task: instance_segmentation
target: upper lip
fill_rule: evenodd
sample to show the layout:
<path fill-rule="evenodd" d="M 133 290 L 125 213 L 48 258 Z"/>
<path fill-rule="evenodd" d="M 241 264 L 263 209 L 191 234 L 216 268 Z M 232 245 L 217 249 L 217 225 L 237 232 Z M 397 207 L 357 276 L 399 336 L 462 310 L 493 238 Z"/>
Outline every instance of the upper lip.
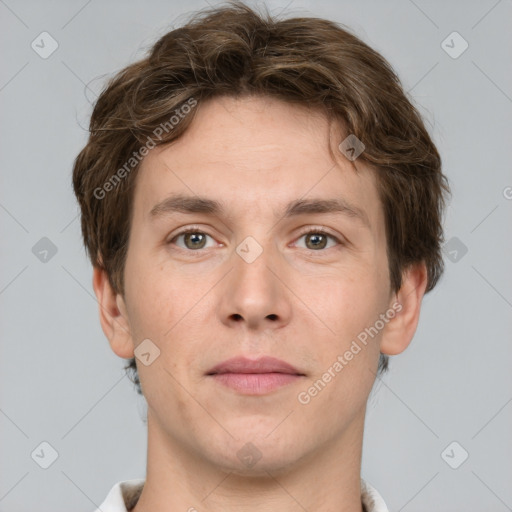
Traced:
<path fill-rule="evenodd" d="M 273 357 L 265 356 L 257 359 L 249 359 L 245 357 L 234 357 L 218 364 L 212 368 L 206 373 L 209 375 L 227 373 L 243 373 L 250 374 L 273 373 L 279 373 L 305 375 L 288 363 Z"/>

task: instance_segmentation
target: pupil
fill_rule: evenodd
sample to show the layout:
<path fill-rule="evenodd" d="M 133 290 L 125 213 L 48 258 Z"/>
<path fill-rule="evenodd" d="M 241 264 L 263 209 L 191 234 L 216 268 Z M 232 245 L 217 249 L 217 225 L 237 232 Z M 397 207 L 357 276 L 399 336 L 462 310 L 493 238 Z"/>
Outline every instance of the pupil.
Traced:
<path fill-rule="evenodd" d="M 205 240 L 204 236 L 200 233 L 187 233 L 185 236 L 187 242 L 192 240 L 192 245 L 196 247 L 193 248 L 203 248 Z M 319 247 L 324 248 L 326 239 L 324 235 L 318 234 L 313 235 L 309 235 L 309 240 L 312 244 L 315 249 Z"/>
<path fill-rule="evenodd" d="M 315 235 L 310 235 L 310 240 L 315 240 L 316 238 L 317 242 L 319 238 L 323 238 L 324 239 L 323 241 L 324 243 L 317 244 L 317 243 L 313 241 L 313 247 L 316 248 L 320 247 L 323 248 L 325 247 L 325 243 L 326 239 L 324 236 L 325 235 L 317 234 Z"/>
<path fill-rule="evenodd" d="M 187 233 L 185 239 L 186 237 L 186 241 L 188 241 L 192 240 L 193 249 L 194 248 L 201 248 L 204 246 L 205 238 L 202 234 L 198 233 Z M 199 244 L 195 243 L 199 241 Z"/>

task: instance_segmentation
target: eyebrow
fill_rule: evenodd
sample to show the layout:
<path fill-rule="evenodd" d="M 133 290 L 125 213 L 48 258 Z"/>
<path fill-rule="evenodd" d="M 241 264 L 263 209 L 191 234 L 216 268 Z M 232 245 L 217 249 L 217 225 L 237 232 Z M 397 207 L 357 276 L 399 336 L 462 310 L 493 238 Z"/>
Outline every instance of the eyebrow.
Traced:
<path fill-rule="evenodd" d="M 288 218 L 304 214 L 314 214 L 339 213 L 358 220 L 368 227 L 370 227 L 369 219 L 365 211 L 340 198 L 330 199 L 313 198 L 311 199 L 300 199 L 292 201 L 287 205 L 282 215 L 284 218 Z M 150 212 L 151 219 L 175 213 L 183 213 L 187 214 L 200 213 L 216 216 L 221 216 L 225 214 L 226 210 L 223 204 L 218 201 L 204 197 L 181 195 L 172 195 L 153 206 Z"/>

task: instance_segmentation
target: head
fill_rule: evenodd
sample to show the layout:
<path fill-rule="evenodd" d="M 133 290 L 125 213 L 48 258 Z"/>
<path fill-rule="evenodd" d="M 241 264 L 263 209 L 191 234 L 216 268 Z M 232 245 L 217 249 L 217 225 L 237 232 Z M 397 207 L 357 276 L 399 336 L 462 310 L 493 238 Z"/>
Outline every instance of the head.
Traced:
<path fill-rule="evenodd" d="M 143 391 L 150 407 L 169 399 L 157 384 L 163 379 L 175 393 L 175 406 L 192 422 L 195 416 L 182 404 L 186 396 L 179 386 L 191 389 L 221 417 L 226 429 L 250 431 L 242 416 L 230 419 L 219 412 L 214 398 L 201 386 L 211 365 L 234 355 L 264 353 L 290 361 L 312 379 L 320 378 L 357 339 L 361 350 L 332 381 L 314 400 L 320 408 L 332 404 L 342 388 L 355 414 L 378 374 L 388 369 L 388 357 L 405 350 L 415 332 L 422 296 L 434 287 L 442 273 L 442 213 L 448 186 L 441 170 L 441 160 L 419 114 L 406 95 L 397 76 L 384 58 L 345 28 L 325 19 L 274 19 L 238 4 L 196 14 L 187 24 L 160 37 L 145 59 L 126 67 L 109 82 L 97 100 L 91 119 L 89 141 L 75 160 L 72 183 L 80 205 L 83 240 L 95 271 L 94 286 L 100 301 L 101 323 L 115 353 L 127 359 L 139 392 Z M 342 200 L 345 209 L 337 213 L 301 204 L 290 217 L 286 210 L 295 200 Z M 160 349 L 160 356 L 148 367 L 132 356 L 136 347 L 148 338 Z M 365 147 L 354 161 L 338 146 L 349 136 Z M 164 199 L 180 195 L 181 212 L 165 212 Z M 249 249 L 257 257 L 249 263 L 236 250 L 249 237 Z M 326 234 L 302 235 L 301 226 L 325 228 Z M 193 226 L 196 234 L 178 236 L 179 228 Z M 199 205 L 197 198 L 213 199 L 222 207 L 216 210 L 208 200 Z M 195 197 L 196 214 L 183 213 L 188 206 Z M 328 247 L 314 250 L 318 239 Z M 179 433 L 186 444 L 184 427 Z"/>

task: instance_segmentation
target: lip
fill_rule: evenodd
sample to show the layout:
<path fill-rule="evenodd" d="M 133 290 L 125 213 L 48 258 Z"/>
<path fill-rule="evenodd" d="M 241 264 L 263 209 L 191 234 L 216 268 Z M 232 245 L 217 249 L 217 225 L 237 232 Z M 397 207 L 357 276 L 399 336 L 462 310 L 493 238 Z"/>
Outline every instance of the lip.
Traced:
<path fill-rule="evenodd" d="M 215 366 L 208 371 L 206 375 L 231 373 L 242 374 L 260 374 L 275 373 L 304 376 L 300 371 L 288 363 L 277 358 L 266 356 L 256 359 L 251 359 L 244 357 L 235 357 L 227 360 Z"/>
<path fill-rule="evenodd" d="M 232 358 L 217 365 L 210 370 L 207 375 L 220 384 L 230 388 L 241 394 L 252 395 L 263 395 L 286 385 L 297 381 L 306 376 L 291 365 L 281 360 L 266 356 L 253 360 L 243 357 Z"/>

